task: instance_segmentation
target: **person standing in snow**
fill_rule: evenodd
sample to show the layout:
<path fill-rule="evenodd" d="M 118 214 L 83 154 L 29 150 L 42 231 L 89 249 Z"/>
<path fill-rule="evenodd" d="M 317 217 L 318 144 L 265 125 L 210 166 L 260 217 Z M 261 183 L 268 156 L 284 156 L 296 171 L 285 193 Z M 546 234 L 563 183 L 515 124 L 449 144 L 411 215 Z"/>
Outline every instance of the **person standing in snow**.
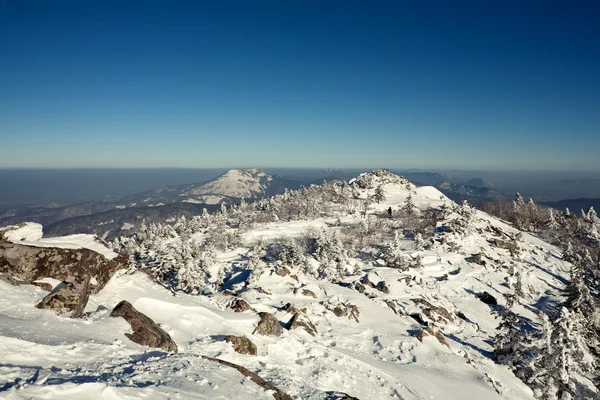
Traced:
<path fill-rule="evenodd" d="M 392 207 L 389 207 L 388 210 L 388 214 L 389 218 L 392 218 Z"/>

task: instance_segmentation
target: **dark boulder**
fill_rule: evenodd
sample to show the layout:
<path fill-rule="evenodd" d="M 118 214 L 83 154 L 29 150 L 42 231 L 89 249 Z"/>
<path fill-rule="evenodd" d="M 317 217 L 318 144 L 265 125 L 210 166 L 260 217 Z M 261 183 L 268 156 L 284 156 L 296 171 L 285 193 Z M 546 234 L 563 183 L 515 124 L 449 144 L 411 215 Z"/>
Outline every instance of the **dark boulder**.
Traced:
<path fill-rule="evenodd" d="M 257 355 L 257 348 L 255 344 L 251 342 L 248 338 L 237 336 L 229 335 L 225 337 L 225 341 L 232 344 L 234 350 L 240 354 Z"/>
<path fill-rule="evenodd" d="M 172 339 L 169 334 L 155 324 L 153 320 L 144 314 L 138 311 L 128 302 L 124 300 L 119 303 L 113 310 L 110 315 L 112 317 L 123 317 L 131 326 L 133 333 L 124 333 L 132 341 L 145 346 L 159 348 L 176 353 L 178 351 L 176 343 Z"/>
<path fill-rule="evenodd" d="M 76 249 L 46 248 L 30 246 L 0 240 L 0 274 L 7 274 L 27 282 L 32 282 L 47 277 L 67 282 L 77 282 L 82 283 L 94 278 L 90 289 L 92 294 L 98 293 L 106 284 L 118 269 L 124 268 L 129 264 L 124 256 L 118 256 L 111 260 L 106 259 L 102 254 L 86 249 Z"/>
<path fill-rule="evenodd" d="M 261 319 L 252 334 L 256 334 L 268 336 L 280 336 L 284 333 L 280 323 L 274 315 L 264 312 L 260 312 L 259 315 Z"/>
<path fill-rule="evenodd" d="M 300 328 L 303 329 L 312 336 L 314 336 L 317 334 L 317 330 L 315 326 L 305 314 L 301 313 L 296 313 L 290 320 L 286 325 L 286 329 L 291 330 Z"/>
<path fill-rule="evenodd" d="M 497 305 L 497 299 L 492 295 L 486 291 L 476 296 L 484 303 L 490 305 Z"/>
<path fill-rule="evenodd" d="M 47 309 L 52 311 L 61 316 L 73 318 L 80 318 L 83 314 L 88 301 L 91 290 L 91 287 L 89 279 L 82 283 L 78 282 L 67 282 L 60 285 L 43 299 L 36 307 L 40 309 Z"/>
<path fill-rule="evenodd" d="M 380 281 L 376 286 L 375 288 L 383 293 L 388 294 L 390 290 L 385 281 Z"/>
<path fill-rule="evenodd" d="M 228 307 L 234 311 L 235 312 L 243 312 L 248 310 L 252 310 L 253 312 L 253 309 L 244 299 L 240 298 L 235 298 L 229 303 Z"/>

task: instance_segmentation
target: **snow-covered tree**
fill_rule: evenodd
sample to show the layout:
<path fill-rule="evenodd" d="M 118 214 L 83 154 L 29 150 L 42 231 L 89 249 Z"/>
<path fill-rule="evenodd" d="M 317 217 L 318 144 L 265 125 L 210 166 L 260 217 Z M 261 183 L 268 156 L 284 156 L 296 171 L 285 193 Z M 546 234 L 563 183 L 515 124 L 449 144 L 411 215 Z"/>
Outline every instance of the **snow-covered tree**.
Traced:
<path fill-rule="evenodd" d="M 425 241 L 424 241 L 422 236 L 421 233 L 417 233 L 415 236 L 415 246 L 416 250 L 421 251 L 424 249 L 425 245 Z"/>
<path fill-rule="evenodd" d="M 386 263 L 388 267 L 401 269 L 403 270 L 407 268 L 410 262 L 409 258 L 403 251 L 401 247 L 400 235 L 398 231 L 394 231 L 394 238 L 392 242 L 384 246 L 382 252 L 381 257 Z"/>
<path fill-rule="evenodd" d="M 381 203 L 381 202 L 386 200 L 385 192 L 384 191 L 382 185 L 379 185 L 375 190 L 373 197 L 373 200 L 377 203 Z"/>
<path fill-rule="evenodd" d="M 594 370 L 595 362 L 585 342 L 583 332 L 584 321 L 579 313 L 571 311 L 563 306 L 557 315 L 552 321 L 552 330 L 547 348 L 539 366 L 540 370 L 536 372 L 536 378 L 541 382 L 537 393 L 538 397 L 545 400 L 569 400 L 579 398 L 577 383 L 580 376 L 585 376 Z"/>

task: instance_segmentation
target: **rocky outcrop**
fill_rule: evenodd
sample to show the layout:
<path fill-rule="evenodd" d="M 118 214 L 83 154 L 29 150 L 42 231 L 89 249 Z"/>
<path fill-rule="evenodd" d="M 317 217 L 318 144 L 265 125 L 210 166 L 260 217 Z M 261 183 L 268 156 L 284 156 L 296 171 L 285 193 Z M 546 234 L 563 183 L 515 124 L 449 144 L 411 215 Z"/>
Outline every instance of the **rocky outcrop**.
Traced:
<path fill-rule="evenodd" d="M 280 276 L 283 277 L 287 276 L 291 274 L 291 272 L 287 267 L 283 266 L 276 269 L 275 273 Z"/>
<path fill-rule="evenodd" d="M 428 336 L 433 336 L 437 339 L 439 343 L 449 348 L 450 348 L 449 344 L 444 336 L 440 331 L 436 331 L 432 328 L 427 326 L 426 330 L 420 329 L 415 336 L 420 342 L 423 342 L 423 339 Z"/>
<path fill-rule="evenodd" d="M 317 334 L 317 330 L 315 326 L 305 314 L 299 312 L 295 314 L 286 325 L 286 329 L 291 330 L 300 328 L 303 329 L 312 336 L 314 336 Z"/>
<path fill-rule="evenodd" d="M 234 298 L 229 302 L 228 307 L 234 311 L 235 312 L 242 312 L 250 310 L 254 311 L 254 310 L 244 299 L 240 298 Z"/>
<path fill-rule="evenodd" d="M 486 291 L 484 291 L 484 292 L 476 296 L 484 303 L 490 305 L 497 305 L 497 299 L 492 295 Z"/>
<path fill-rule="evenodd" d="M 284 333 L 280 323 L 274 315 L 264 312 L 260 312 L 259 315 L 261 319 L 253 332 L 253 334 L 268 336 L 280 336 Z"/>
<path fill-rule="evenodd" d="M 225 341 L 232 344 L 234 350 L 240 354 L 257 355 L 257 348 L 255 344 L 251 342 L 248 338 L 244 337 L 237 336 L 231 335 L 225 336 Z"/>
<path fill-rule="evenodd" d="M 322 400 L 359 400 L 359 399 L 353 396 L 348 395 L 347 393 L 335 391 L 329 391 L 327 392 L 326 393 L 327 397 L 326 397 Z"/>
<path fill-rule="evenodd" d="M 306 289 L 302 289 L 301 294 L 304 296 L 308 296 L 312 297 L 316 299 L 317 297 L 317 296 L 313 291 Z"/>
<path fill-rule="evenodd" d="M 307 308 L 305 307 L 296 307 L 290 303 L 286 303 L 281 309 L 282 310 L 288 312 L 286 313 L 295 314 L 301 312 L 305 314 L 307 312 Z"/>
<path fill-rule="evenodd" d="M 25 285 L 32 285 L 40 287 L 41 289 L 50 292 L 53 288 L 52 284 L 47 282 L 33 281 L 22 281 L 13 277 L 14 276 L 8 275 L 0 274 L 0 280 L 14 286 Z"/>
<path fill-rule="evenodd" d="M 69 249 L 34 247 L 0 240 L 0 273 L 13 276 L 23 281 L 30 282 L 47 277 L 67 282 L 76 282 L 81 283 L 91 280 L 91 293 L 95 294 L 103 288 L 117 270 L 127 266 L 127 259 L 121 255 L 109 261 L 99 253 L 86 249 Z"/>
<path fill-rule="evenodd" d="M 375 288 L 383 293 L 388 294 L 390 290 L 385 281 L 380 281 L 376 286 Z"/>
<path fill-rule="evenodd" d="M 131 326 L 133 333 L 124 333 L 132 341 L 145 346 L 159 348 L 176 353 L 178 351 L 176 343 L 172 339 L 169 334 L 155 324 L 153 320 L 144 314 L 138 311 L 127 301 L 121 301 L 113 310 L 110 315 L 112 317 L 123 317 Z"/>
<path fill-rule="evenodd" d="M 202 356 L 202 358 L 208 360 L 216 362 L 238 370 L 241 374 L 251 379 L 255 383 L 266 390 L 273 391 L 273 396 L 275 400 L 294 400 L 291 396 L 282 391 L 278 388 L 270 384 L 265 380 L 257 374 L 252 372 L 246 368 L 236 364 L 223 360 L 206 356 Z"/>
<path fill-rule="evenodd" d="M 91 290 L 91 286 L 88 278 L 84 283 L 76 281 L 72 282 L 65 282 L 59 286 L 42 300 L 36 307 L 40 309 L 45 309 L 50 310 L 61 316 L 73 318 L 80 318 L 83 314 L 88 301 Z"/>
<path fill-rule="evenodd" d="M 475 263 L 475 264 L 484 266 L 486 265 L 486 261 L 483 258 L 481 253 L 477 253 L 479 254 L 473 254 L 472 256 L 465 258 L 466 261 L 471 263 Z"/>
<path fill-rule="evenodd" d="M 10 242 L 0 239 L 0 273 L 7 277 L 14 282 L 25 283 L 37 285 L 46 290 L 53 290 L 50 284 L 35 281 L 46 277 L 63 281 L 63 285 L 51 293 L 38 304 L 38 308 L 51 310 L 61 316 L 67 316 L 73 318 L 82 317 L 90 294 L 95 294 L 104 287 L 117 270 L 127 266 L 127 259 L 120 255 L 109 261 L 101 254 L 88 249 L 69 249 L 36 247 Z"/>
<path fill-rule="evenodd" d="M 343 303 L 331 304 L 333 303 L 326 303 L 325 308 L 332 312 L 338 317 L 348 317 L 348 319 L 353 319 L 357 322 L 359 322 L 359 313 L 358 308 L 354 305 Z"/>

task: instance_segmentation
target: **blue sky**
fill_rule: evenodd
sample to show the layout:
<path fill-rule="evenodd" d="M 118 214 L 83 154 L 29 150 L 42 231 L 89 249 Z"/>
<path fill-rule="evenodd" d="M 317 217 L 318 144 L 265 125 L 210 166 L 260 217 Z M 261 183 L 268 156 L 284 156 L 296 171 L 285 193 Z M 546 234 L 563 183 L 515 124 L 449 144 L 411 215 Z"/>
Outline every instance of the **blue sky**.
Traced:
<path fill-rule="evenodd" d="M 600 18 L 597 2 L 510 1 L 435 2 L 273 1 L 56 1 L 0 0 L 0 167 L 348 167 L 522 169 L 600 169 Z"/>

